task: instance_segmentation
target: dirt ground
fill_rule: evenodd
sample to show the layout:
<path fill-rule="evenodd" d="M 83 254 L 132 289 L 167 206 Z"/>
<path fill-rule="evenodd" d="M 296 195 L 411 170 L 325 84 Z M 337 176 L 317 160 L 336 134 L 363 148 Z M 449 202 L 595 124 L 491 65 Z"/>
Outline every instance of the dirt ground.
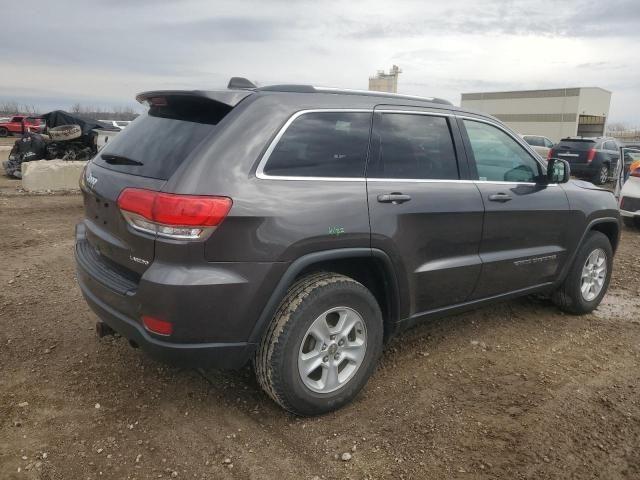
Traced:
<path fill-rule="evenodd" d="M 16 192 L 16 183 L 2 177 L 0 187 L 0 479 L 149 479 L 153 478 L 212 479 L 340 479 L 344 478 L 457 479 L 640 478 L 640 231 L 624 230 L 610 290 L 599 310 L 584 317 L 565 315 L 544 301 L 529 298 L 505 303 L 425 324 L 390 342 L 380 367 L 356 402 L 336 413 L 313 419 L 296 418 L 280 410 L 259 390 L 250 371 L 201 373 L 167 367 L 149 358 L 120 338 L 95 339 L 95 317 L 84 302 L 74 279 L 73 226 L 83 214 L 79 195 L 25 195 Z M 349 462 L 339 459 L 347 451 L 353 456 Z"/>

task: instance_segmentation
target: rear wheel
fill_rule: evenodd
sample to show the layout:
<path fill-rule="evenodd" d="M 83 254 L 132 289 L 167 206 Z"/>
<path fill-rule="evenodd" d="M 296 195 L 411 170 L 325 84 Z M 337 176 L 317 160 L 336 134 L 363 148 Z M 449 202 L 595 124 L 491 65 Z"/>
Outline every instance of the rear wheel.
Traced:
<path fill-rule="evenodd" d="M 7 137 L 9 133 L 8 129 L 4 127 L 0 127 L 0 137 Z"/>
<path fill-rule="evenodd" d="M 570 313 L 583 314 L 591 312 L 599 305 L 607 290 L 611 278 L 613 254 L 612 248 L 607 236 L 600 232 L 592 231 L 580 248 L 563 284 L 553 295 L 553 301 L 559 308 Z"/>
<path fill-rule="evenodd" d="M 338 409 L 351 401 L 357 395 L 373 372 L 382 350 L 383 332 L 382 315 L 377 301 L 366 287 L 349 277 L 332 273 L 321 273 L 307 276 L 294 284 L 282 302 L 257 351 L 255 366 L 258 381 L 267 394 L 277 403 L 294 414 L 306 416 L 322 414 Z"/>
<path fill-rule="evenodd" d="M 607 164 L 603 164 L 598 171 L 598 172 L 594 178 L 594 179 L 593 183 L 597 185 L 601 185 L 607 182 L 609 177 L 609 167 Z"/>

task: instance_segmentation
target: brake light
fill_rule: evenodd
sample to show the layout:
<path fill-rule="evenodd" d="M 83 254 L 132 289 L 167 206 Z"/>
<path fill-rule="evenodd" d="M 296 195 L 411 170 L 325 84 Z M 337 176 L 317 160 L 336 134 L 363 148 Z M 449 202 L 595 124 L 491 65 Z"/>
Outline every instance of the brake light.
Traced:
<path fill-rule="evenodd" d="M 588 163 L 593 161 L 597 152 L 596 149 L 592 148 L 588 150 L 587 157 L 587 161 Z"/>
<path fill-rule="evenodd" d="M 169 336 L 173 333 L 173 323 L 153 317 L 144 315 L 142 319 L 143 324 L 147 330 L 160 335 Z"/>
<path fill-rule="evenodd" d="M 184 195 L 172 194 L 134 188 L 126 188 L 121 192 L 117 203 L 127 221 L 134 229 L 168 238 L 181 239 L 201 239 L 214 230 L 226 217 L 232 206 L 232 201 L 229 197 Z"/>
<path fill-rule="evenodd" d="M 553 148 L 548 151 L 547 160 L 547 161 L 554 157 L 555 156 L 555 152 Z"/>

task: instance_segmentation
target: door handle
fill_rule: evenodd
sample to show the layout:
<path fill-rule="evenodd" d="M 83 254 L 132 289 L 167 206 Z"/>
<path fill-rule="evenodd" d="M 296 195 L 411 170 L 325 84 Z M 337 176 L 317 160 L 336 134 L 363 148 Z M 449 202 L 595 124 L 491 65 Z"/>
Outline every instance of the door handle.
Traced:
<path fill-rule="evenodd" d="M 412 200 L 410 195 L 395 192 L 387 194 L 380 194 L 377 198 L 378 202 L 383 203 L 388 203 L 399 204 Z"/>
<path fill-rule="evenodd" d="M 497 193 L 495 194 L 489 195 L 489 197 L 488 197 L 490 201 L 499 202 L 503 203 L 511 200 L 512 198 L 511 196 L 505 193 Z"/>

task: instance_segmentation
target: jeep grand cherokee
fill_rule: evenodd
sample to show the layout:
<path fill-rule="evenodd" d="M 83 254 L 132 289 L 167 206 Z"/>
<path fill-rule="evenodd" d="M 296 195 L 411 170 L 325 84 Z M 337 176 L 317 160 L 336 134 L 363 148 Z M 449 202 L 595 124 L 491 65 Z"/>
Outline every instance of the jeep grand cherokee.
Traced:
<path fill-rule="evenodd" d="M 98 329 L 104 333 L 113 329 L 150 354 L 185 365 L 200 367 L 240 367 L 252 361 L 261 387 L 281 406 L 301 416 L 333 411 L 353 399 L 371 376 L 386 340 L 419 321 L 472 308 L 490 302 L 535 293 L 548 293 L 562 310 L 582 315 L 596 309 L 608 287 L 619 234 L 619 215 L 613 194 L 585 182 L 569 181 L 569 167 L 566 161 L 552 158 L 546 166 L 524 141 L 493 117 L 460 109 L 442 100 L 294 85 L 212 91 L 159 91 L 143 93 L 136 98 L 149 108 L 89 162 L 81 181 L 86 213 L 76 232 L 76 258 L 79 284 L 88 303 L 102 321 Z"/>

